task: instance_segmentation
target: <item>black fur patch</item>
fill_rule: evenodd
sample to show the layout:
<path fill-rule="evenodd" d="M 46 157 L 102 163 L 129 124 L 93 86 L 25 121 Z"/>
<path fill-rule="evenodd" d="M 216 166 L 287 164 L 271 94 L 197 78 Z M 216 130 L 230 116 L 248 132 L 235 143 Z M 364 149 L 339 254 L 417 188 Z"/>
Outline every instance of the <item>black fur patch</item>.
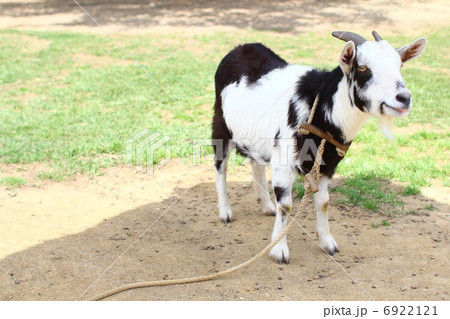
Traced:
<path fill-rule="evenodd" d="M 288 112 L 288 124 L 291 128 L 296 129 L 299 124 L 299 120 L 297 114 L 294 101 L 291 98 Z"/>
<path fill-rule="evenodd" d="M 246 148 L 248 147 L 237 145 L 236 144 L 236 149 L 237 153 L 244 157 L 248 157 L 252 159 L 255 159 L 251 156 L 251 152 Z"/>
<path fill-rule="evenodd" d="M 240 145 L 236 145 L 236 149 L 237 153 L 244 157 L 245 157 L 249 158 L 253 160 L 262 161 L 269 164 L 270 158 L 264 157 L 263 154 L 261 154 L 255 150 L 249 150 L 246 146 Z M 256 154 L 256 158 L 255 156 Z"/>
<path fill-rule="evenodd" d="M 333 102 L 333 96 L 337 93 L 338 86 L 344 75 L 340 67 L 336 67 L 333 71 L 328 72 L 316 70 L 311 70 L 301 77 L 297 86 L 297 94 L 307 101 L 308 105 L 311 109 L 317 94 L 320 94 L 320 98 L 312 124 L 332 134 L 338 141 L 343 142 L 342 130 L 325 119 L 325 112 L 332 112 Z"/>
<path fill-rule="evenodd" d="M 217 171 L 220 171 L 223 161 L 221 160 L 216 160 L 215 162 L 215 166 Z"/>
<path fill-rule="evenodd" d="M 354 103 L 361 111 L 366 112 L 368 111 L 368 104 L 369 102 L 367 100 L 360 96 L 358 90 L 356 86 L 354 86 L 353 91 L 353 99 Z"/>
<path fill-rule="evenodd" d="M 280 131 L 280 129 L 278 129 L 276 134 L 274 138 L 274 145 L 275 147 L 279 145 Z"/>
<path fill-rule="evenodd" d="M 326 142 L 322 159 L 324 165 L 320 165 L 320 172 L 326 176 L 331 178 L 334 174 L 338 164 L 343 159 L 337 154 L 336 147 L 329 143 Z M 311 139 L 315 145 L 315 149 L 311 148 L 306 151 L 309 156 L 308 160 L 303 159 L 299 167 L 296 168 L 297 172 L 306 174 L 311 171 L 316 155 L 316 151 L 319 145 L 321 140 L 319 137 L 313 135 L 308 137 L 308 139 Z M 297 138 L 297 144 L 301 144 L 302 146 L 306 138 L 300 135 Z"/>
<path fill-rule="evenodd" d="M 353 71 L 354 72 L 353 79 L 357 83 L 359 88 L 361 89 L 366 87 L 369 83 L 370 81 L 373 77 L 373 75 L 370 69 L 368 68 L 364 71 L 359 71 L 358 69 L 358 65 L 357 62 Z"/>
<path fill-rule="evenodd" d="M 216 156 L 215 162 L 216 168 L 221 166 L 223 159 L 228 151 L 229 141 L 232 137 L 232 133 L 228 128 L 223 117 L 221 93 L 226 86 L 234 82 L 239 83 L 242 76 L 247 76 L 250 85 L 258 81 L 261 77 L 273 70 L 279 68 L 283 68 L 287 66 L 287 62 L 282 59 L 271 50 L 259 43 L 253 44 L 246 44 L 238 46 L 227 54 L 220 63 L 215 75 L 215 87 L 216 99 L 214 107 L 214 114 L 212 124 L 212 138 L 218 140 L 223 140 L 222 149 L 218 150 L 216 145 L 213 146 Z M 247 157 L 250 152 L 241 149 L 237 151 Z M 217 154 L 223 154 L 223 158 L 218 158 Z"/>
<path fill-rule="evenodd" d="M 285 197 L 288 195 L 289 189 L 287 188 L 276 186 L 274 187 L 274 191 L 276 198 L 277 202 L 279 202 Z"/>
<path fill-rule="evenodd" d="M 213 147 L 215 155 L 215 166 L 218 171 L 221 166 L 223 161 L 226 157 L 229 149 L 229 140 L 233 137 L 225 122 L 221 106 L 221 100 L 217 100 L 215 104 L 215 113 L 213 117 L 212 126 L 212 139 L 216 141 L 213 143 Z"/>
<path fill-rule="evenodd" d="M 320 98 L 312 124 L 331 134 L 335 139 L 344 144 L 344 137 L 341 129 L 327 120 L 325 114 L 332 111 L 333 105 L 333 96 L 337 93 L 338 86 L 344 75 L 340 67 L 338 67 L 329 72 L 316 70 L 311 70 L 301 77 L 297 85 L 297 94 L 303 98 L 311 108 L 317 95 L 320 94 Z M 321 165 L 321 173 L 331 178 L 338 164 L 343 159 L 337 153 L 336 149 L 331 143 L 326 143 L 324 151 L 323 158 L 325 165 Z M 294 136 L 297 140 L 296 150 L 298 155 L 305 144 L 305 138 L 310 139 L 309 146 L 312 142 L 318 148 L 321 138 L 311 134 L 307 136 L 300 135 L 296 132 Z M 307 153 L 312 160 L 306 161 L 302 161 L 298 171 L 302 171 L 306 173 L 311 170 L 316 154 L 313 149 L 309 149 Z"/>
<path fill-rule="evenodd" d="M 353 89 L 353 98 L 350 98 L 354 104 L 359 109 L 364 112 L 368 112 L 369 106 L 369 102 L 363 97 L 359 94 L 360 90 L 365 89 L 370 83 L 373 77 L 372 71 L 368 68 L 364 71 L 358 71 L 359 64 L 356 62 L 351 76 L 353 80 L 354 84 Z"/>
<path fill-rule="evenodd" d="M 253 84 L 266 74 L 275 69 L 286 67 L 288 65 L 286 61 L 281 58 L 268 48 L 259 43 L 252 43 L 237 46 L 224 57 L 219 65 L 215 75 L 216 95 L 216 99 L 220 98 L 220 94 L 225 87 L 231 83 L 238 82 L 245 75 L 248 79 L 249 84 Z"/>

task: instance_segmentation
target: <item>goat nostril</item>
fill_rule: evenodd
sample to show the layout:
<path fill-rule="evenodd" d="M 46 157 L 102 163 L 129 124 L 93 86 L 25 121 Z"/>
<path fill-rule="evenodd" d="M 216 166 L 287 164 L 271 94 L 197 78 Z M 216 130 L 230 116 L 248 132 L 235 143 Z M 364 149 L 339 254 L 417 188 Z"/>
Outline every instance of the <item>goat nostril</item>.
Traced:
<path fill-rule="evenodd" d="M 406 105 L 409 105 L 411 101 L 411 94 L 401 93 L 403 94 L 397 94 L 396 96 L 396 100 Z"/>

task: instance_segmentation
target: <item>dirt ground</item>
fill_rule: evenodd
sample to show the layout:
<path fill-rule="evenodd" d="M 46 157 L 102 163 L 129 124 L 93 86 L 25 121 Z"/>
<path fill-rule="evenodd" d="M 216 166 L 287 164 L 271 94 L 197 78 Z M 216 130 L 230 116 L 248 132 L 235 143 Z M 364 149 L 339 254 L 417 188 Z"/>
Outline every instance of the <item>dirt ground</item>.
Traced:
<path fill-rule="evenodd" d="M 194 166 L 181 160 L 173 160 L 152 175 L 146 174 L 129 167 L 108 168 L 100 177 L 74 176 L 64 182 L 29 186 L 14 190 L 0 189 L 0 300 L 69 300 L 86 299 L 111 288 L 132 282 L 186 277 L 211 274 L 238 264 L 253 256 L 269 243 L 274 219 L 261 214 L 250 182 L 251 174 L 249 165 L 230 168 L 228 188 L 235 220 L 225 226 L 218 221 L 213 170 L 209 164 Z M 371 224 L 379 224 L 386 216 L 337 203 L 341 195 L 332 192 L 329 208 L 332 232 L 341 250 L 332 258 L 319 249 L 315 240 L 315 214 L 311 204 L 298 221 L 303 229 L 295 225 L 288 238 L 291 254 L 291 265 L 277 265 L 267 255 L 248 268 L 218 280 L 182 286 L 158 287 L 128 291 L 110 298 L 110 300 L 371 300 L 449 300 L 450 273 L 448 266 L 450 251 L 449 239 L 450 189 L 437 185 L 423 189 L 420 195 L 404 197 L 406 211 L 417 211 L 415 215 L 397 215 L 390 218 L 391 226 L 375 228 Z M 425 35 L 427 30 L 448 24 L 449 6 L 443 1 L 378 1 L 371 7 L 371 1 L 340 2 L 334 1 L 261 1 L 256 7 L 252 1 L 80 1 L 80 4 L 110 32 L 132 33 L 171 32 L 208 32 L 212 29 L 252 28 L 263 30 L 274 30 L 283 34 L 347 28 L 363 11 L 370 10 L 351 27 L 356 29 Z M 0 0 L 0 27 L 39 30 L 70 30 L 88 32 L 102 32 L 72 1 Z M 31 180 L 44 166 L 37 164 L 24 166 L 0 166 L 0 174 L 6 175 L 13 171 Z M 386 186 L 400 192 L 400 186 L 386 181 Z M 338 176 L 334 185 L 342 183 Z"/>

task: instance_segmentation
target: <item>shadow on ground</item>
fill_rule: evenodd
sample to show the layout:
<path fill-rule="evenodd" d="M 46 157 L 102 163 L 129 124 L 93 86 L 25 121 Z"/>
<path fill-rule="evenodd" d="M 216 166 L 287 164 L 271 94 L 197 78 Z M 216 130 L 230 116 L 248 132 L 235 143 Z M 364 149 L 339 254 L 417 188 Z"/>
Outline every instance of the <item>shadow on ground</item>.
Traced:
<path fill-rule="evenodd" d="M 234 0 L 230 1 L 208 0 L 193 1 L 173 0 L 135 1 L 113 0 L 77 0 L 80 5 L 101 24 L 117 24 L 134 28 L 158 26 L 198 27 L 227 26 L 284 32 L 296 30 L 308 31 L 308 27 L 324 23 L 330 24 L 346 22 L 349 24 L 357 19 L 359 24 L 375 26 L 389 21 L 383 10 L 373 7 L 371 1 L 289 1 L 250 1 Z M 83 12 L 81 8 L 73 1 L 44 0 L 30 3 L 9 2 L 0 4 L 0 8 L 4 16 L 16 17 L 23 17 L 48 16 L 62 14 L 83 14 L 74 21 L 63 25 L 75 25 L 96 26 L 95 22 Z M 369 9 L 371 13 L 360 16 Z"/>
<path fill-rule="evenodd" d="M 81 233 L 51 240 L 6 257 L 0 261 L 0 300 L 76 300 L 135 240 L 136 242 L 104 276 L 94 284 L 83 299 L 124 284 L 139 281 L 179 278 L 209 274 L 237 265 L 253 256 L 269 243 L 274 219 L 260 214 L 251 188 L 237 182 L 229 184 L 230 199 L 236 220 L 227 225 L 220 224 L 217 217 L 215 192 L 213 183 L 202 183 L 189 190 L 177 188 L 171 197 L 123 213 Z M 341 194 L 331 193 L 330 210 L 332 231 L 342 251 L 334 257 L 339 266 L 327 255 L 320 250 L 315 241 L 315 218 L 311 203 L 298 221 L 304 229 L 294 226 L 288 238 L 292 257 L 290 265 L 277 265 L 266 255 L 246 269 L 214 281 L 181 286 L 158 287 L 128 291 L 110 298 L 117 300 L 370 300 L 369 295 L 376 300 L 448 300 L 450 276 L 448 269 L 449 244 L 448 231 L 450 207 L 419 195 L 414 197 L 415 215 L 398 215 L 390 218 L 391 226 L 375 228 L 371 226 L 387 217 L 379 213 L 370 213 L 359 208 L 337 204 Z M 426 205 L 436 207 L 432 212 L 423 209 Z M 139 240 L 139 235 L 155 222 Z M 389 185 L 393 190 L 397 186 Z"/>

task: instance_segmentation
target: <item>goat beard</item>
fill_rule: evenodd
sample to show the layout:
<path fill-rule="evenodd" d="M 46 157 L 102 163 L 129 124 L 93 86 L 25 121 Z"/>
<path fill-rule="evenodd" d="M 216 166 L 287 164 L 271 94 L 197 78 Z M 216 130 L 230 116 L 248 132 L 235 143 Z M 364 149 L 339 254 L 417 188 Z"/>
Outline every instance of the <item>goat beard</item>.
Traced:
<path fill-rule="evenodd" d="M 393 117 L 381 116 L 379 119 L 379 126 L 381 131 L 386 138 L 390 141 L 394 140 L 394 136 L 392 132 L 394 124 L 394 119 Z"/>

